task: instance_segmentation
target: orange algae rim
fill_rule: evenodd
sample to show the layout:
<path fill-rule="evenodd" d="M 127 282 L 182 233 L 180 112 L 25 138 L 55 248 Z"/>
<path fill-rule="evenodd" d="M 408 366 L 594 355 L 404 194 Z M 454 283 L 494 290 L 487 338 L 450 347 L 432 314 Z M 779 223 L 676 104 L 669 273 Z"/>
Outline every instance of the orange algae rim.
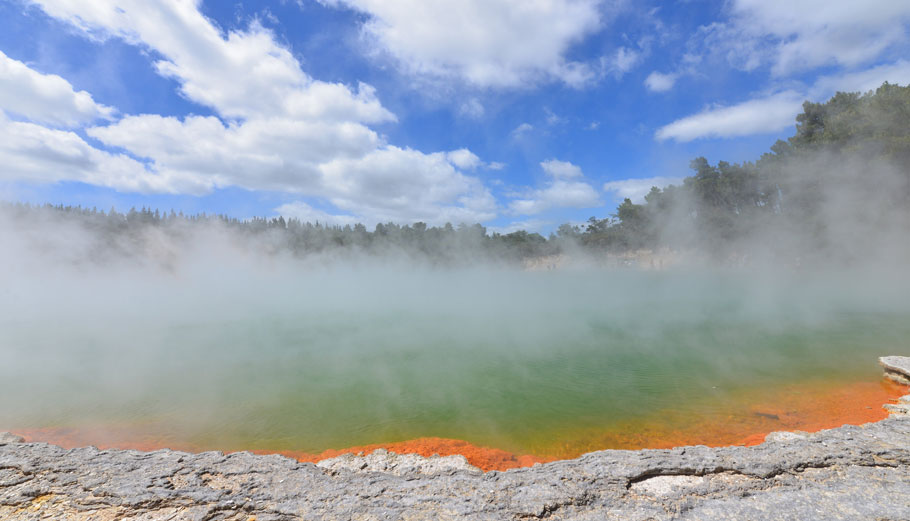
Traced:
<path fill-rule="evenodd" d="M 425 437 L 412 440 L 390 443 L 382 443 L 338 449 L 330 449 L 318 454 L 290 451 L 278 451 L 277 453 L 305 462 L 314 463 L 346 454 L 368 455 L 378 449 L 382 449 L 399 454 L 417 454 L 423 457 L 461 455 L 467 459 L 468 463 L 486 472 L 493 470 L 502 471 L 514 468 L 525 467 L 556 460 L 554 457 L 540 457 L 532 455 L 517 455 L 500 449 L 478 446 L 463 440 L 433 437 Z M 271 451 L 252 451 L 258 454 L 274 453 Z"/>
<path fill-rule="evenodd" d="M 279 454 L 304 462 L 314 463 L 345 454 L 369 454 L 378 449 L 383 449 L 399 454 L 417 454 L 425 457 L 461 455 L 472 465 L 484 471 L 503 471 L 563 459 L 570 459 L 591 451 L 609 448 L 633 449 L 662 448 L 690 445 L 726 446 L 731 445 L 755 446 L 762 443 L 770 432 L 782 430 L 812 432 L 851 424 L 855 425 L 879 421 L 889 416 L 882 405 L 910 393 L 910 388 L 887 379 L 876 382 L 860 382 L 806 393 L 804 388 L 796 387 L 793 396 L 788 397 L 786 389 L 767 404 L 758 403 L 751 405 L 747 421 L 732 429 L 693 423 L 682 430 L 666 428 L 631 437 L 629 432 L 618 434 L 627 436 L 627 440 L 605 435 L 599 448 L 589 446 L 567 447 L 557 455 L 516 454 L 500 449 L 479 446 L 463 440 L 432 437 L 389 443 L 382 443 L 338 449 L 330 449 L 317 454 L 297 451 L 252 450 L 257 454 Z M 102 449 L 129 449 L 149 451 L 165 448 L 195 452 L 205 450 L 178 438 L 155 437 L 129 426 L 108 425 L 101 427 L 51 427 L 13 430 L 30 442 L 42 441 L 68 448 L 92 445 Z M 717 432 L 723 432 L 722 436 L 711 437 Z"/>
<path fill-rule="evenodd" d="M 847 424 L 858 425 L 880 421 L 887 418 L 890 413 L 884 409 L 884 404 L 893 403 L 901 396 L 910 394 L 910 386 L 903 385 L 884 377 L 879 383 L 860 382 L 850 386 L 837 388 L 829 392 L 821 403 L 817 403 L 818 407 L 811 409 L 811 413 L 800 417 L 783 408 L 754 409 L 756 413 L 774 415 L 788 427 L 776 430 L 814 432 L 840 427 Z M 771 431 L 757 433 L 744 437 L 738 445 L 753 446 L 763 443 L 766 437 Z"/>

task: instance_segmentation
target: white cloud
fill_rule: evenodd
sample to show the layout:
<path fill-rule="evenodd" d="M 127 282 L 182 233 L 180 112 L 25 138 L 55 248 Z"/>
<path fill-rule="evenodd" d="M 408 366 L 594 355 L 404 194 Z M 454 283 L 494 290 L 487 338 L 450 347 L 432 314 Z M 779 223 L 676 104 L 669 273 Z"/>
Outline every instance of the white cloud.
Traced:
<path fill-rule="evenodd" d="M 639 63 L 644 57 L 642 52 L 637 50 L 625 47 L 619 47 L 612 57 L 602 59 L 602 64 L 606 73 L 611 74 L 616 77 L 621 77 Z"/>
<path fill-rule="evenodd" d="M 732 106 L 713 107 L 696 114 L 675 121 L 657 130 L 655 137 L 660 141 L 671 139 L 680 142 L 686 142 L 701 138 L 712 137 L 733 137 L 776 132 L 794 124 L 794 117 L 800 110 L 804 97 L 793 91 L 785 91 L 770 96 L 754 99 Z"/>
<path fill-rule="evenodd" d="M 698 29 L 688 43 L 689 51 L 682 56 L 683 66 L 695 73 L 699 67 L 714 66 L 713 60 L 705 60 L 706 56 L 724 60 L 732 67 L 746 71 L 753 71 L 764 63 L 771 61 L 773 52 L 767 41 L 743 33 L 743 29 L 738 27 L 733 23 L 714 22 Z"/>
<path fill-rule="evenodd" d="M 486 165 L 488 169 L 496 171 L 504 169 L 506 166 L 506 164 L 501 162 L 497 162 L 493 161 L 495 162 L 491 162 Z"/>
<path fill-rule="evenodd" d="M 456 77 L 474 85 L 485 87 L 523 87 L 541 81 L 559 80 L 574 87 L 590 81 L 594 74 L 590 65 L 567 60 L 566 55 L 571 46 L 597 31 L 602 25 L 601 0 L 536 0 L 532 2 L 516 2 L 509 0 L 322 0 L 326 5 L 345 6 L 370 15 L 362 30 L 371 42 L 391 55 L 407 73 L 437 77 Z"/>
<path fill-rule="evenodd" d="M 60 76 L 51 74 L 43 74 L 32 69 L 22 62 L 12 59 L 0 50 L 0 110 L 36 122 L 57 126 L 69 127 L 101 118 L 109 118 L 113 112 L 112 108 L 96 103 L 90 94 L 84 91 L 75 91 L 72 85 Z"/>
<path fill-rule="evenodd" d="M 342 211 L 372 221 L 479 222 L 496 216 L 496 201 L 479 180 L 464 174 L 459 169 L 472 169 L 484 163 L 467 149 L 429 154 L 391 146 L 367 125 L 395 120 L 395 116 L 381 105 L 372 86 L 361 84 L 356 88 L 310 79 L 290 51 L 277 43 L 272 33 L 255 23 L 246 30 L 223 33 L 198 11 L 196 2 L 175 0 L 151 2 L 137 0 L 82 2 L 66 0 L 39 0 L 41 7 L 49 14 L 88 31 L 92 37 L 117 37 L 152 50 L 161 58 L 155 65 L 160 74 L 176 80 L 184 97 L 213 109 L 222 117 L 187 116 L 179 118 L 148 114 L 128 116 L 110 125 L 89 127 L 86 133 L 110 147 L 119 147 L 146 161 L 145 165 L 123 155 L 114 156 L 92 148 L 79 138 L 75 147 L 96 166 L 85 166 L 86 174 L 63 160 L 54 172 L 70 172 L 70 178 L 125 190 L 205 193 L 217 188 L 236 186 L 252 190 L 274 190 L 327 200 Z M 116 159 L 133 165 L 122 170 L 122 176 L 135 178 L 135 182 L 105 180 L 112 170 L 104 166 Z M 43 133 L 44 137 L 55 143 L 65 136 Z"/>
<path fill-rule="evenodd" d="M 295 201 L 293 202 L 284 204 L 274 209 L 276 213 L 286 218 L 295 218 L 303 222 L 317 223 L 342 226 L 347 225 L 352 225 L 362 221 L 355 216 L 339 214 L 332 214 L 317 209 L 302 201 Z"/>
<path fill-rule="evenodd" d="M 518 198 L 512 200 L 509 204 L 509 212 L 513 215 L 531 215 L 540 213 L 549 209 L 558 207 L 587 208 L 600 206 L 602 203 L 596 190 L 589 184 L 583 181 L 583 173 L 579 167 L 569 162 L 555 160 L 542 161 L 541 166 L 550 179 L 543 188 L 532 190 L 517 194 Z"/>
<path fill-rule="evenodd" d="M 566 118 L 562 117 L 558 115 L 552 110 L 548 107 L 544 107 L 545 119 L 547 125 L 552 126 L 563 124 L 566 122 Z"/>
<path fill-rule="evenodd" d="M 534 190 L 527 194 L 526 198 L 516 199 L 510 202 L 509 207 L 510 213 L 514 215 L 530 215 L 537 214 L 552 208 L 566 207 L 573 208 L 588 208 L 601 206 L 602 202 L 595 189 L 586 183 L 577 181 L 555 180 L 550 182 L 546 188 Z"/>
<path fill-rule="evenodd" d="M 482 103 L 476 98 L 472 98 L 462 103 L 459 109 L 459 114 L 466 117 L 474 119 L 479 119 L 485 115 L 485 109 Z"/>
<path fill-rule="evenodd" d="M 529 220 L 514 221 L 502 226 L 490 226 L 486 228 L 489 233 L 499 233 L 504 235 L 518 231 L 526 231 L 530 233 L 536 232 L 538 233 L 545 227 L 554 224 L 550 221 L 537 219 L 527 219 Z"/>
<path fill-rule="evenodd" d="M 276 190 L 325 198 L 337 207 L 376 221 L 439 221 L 437 214 L 468 222 L 488 220 L 495 215 L 495 201 L 478 180 L 464 175 L 457 170 L 480 166 L 481 160 L 467 149 L 431 154 L 385 145 L 374 132 L 358 124 L 328 124 L 283 120 L 252 120 L 242 124 L 225 125 L 215 117 L 190 116 L 182 120 L 154 115 L 129 116 L 113 125 L 88 129 L 88 134 L 108 145 L 122 147 L 139 156 L 149 158 L 156 170 L 173 178 L 201 176 L 210 188 L 238 186 L 253 190 Z"/>
<path fill-rule="evenodd" d="M 483 164 L 479 157 L 467 149 L 463 148 L 455 151 L 448 152 L 447 157 L 450 162 L 457 167 L 464 170 L 469 170 L 474 169 Z"/>
<path fill-rule="evenodd" d="M 617 180 L 608 182 L 603 185 L 603 191 L 614 193 L 618 199 L 622 199 L 629 198 L 633 203 L 640 204 L 644 202 L 644 198 L 650 191 L 652 187 L 663 188 L 672 184 L 681 184 L 683 178 L 657 176 L 649 178 Z"/>
<path fill-rule="evenodd" d="M 534 130 L 534 126 L 529 123 L 526 122 L 519 124 L 516 128 L 511 131 L 510 136 L 514 139 L 519 139 Z"/>
<path fill-rule="evenodd" d="M 728 106 L 713 107 L 696 114 L 682 118 L 658 129 L 654 136 L 659 140 L 672 139 L 679 142 L 686 142 L 701 138 L 714 137 L 726 138 L 781 131 L 795 124 L 795 118 L 802 110 L 803 100 L 824 101 L 838 91 L 851 92 L 866 92 L 876 88 L 886 81 L 893 83 L 910 84 L 910 61 L 900 60 L 894 63 L 882 65 L 859 71 L 821 76 L 803 92 L 790 90 Z"/>
<path fill-rule="evenodd" d="M 19 180 L 36 183 L 51 183 L 63 180 L 73 180 L 123 191 L 201 193 L 207 191 L 207 185 L 199 176 L 191 175 L 174 176 L 168 173 L 154 173 L 147 170 L 143 164 L 125 155 L 108 153 L 94 148 L 73 132 L 48 128 L 34 123 L 10 121 L 0 113 L 0 161 L 2 178 L 6 180 Z"/>
<path fill-rule="evenodd" d="M 679 76 L 677 73 L 669 73 L 665 74 L 657 71 L 652 71 L 646 79 L 645 82 L 646 87 L 651 91 L 656 92 L 663 92 L 671 90 Z"/>
<path fill-rule="evenodd" d="M 884 49 L 906 38 L 906 25 L 910 19 L 910 3 L 891 0 L 866 0 L 862 2 L 832 2 L 825 0 L 809 0 L 798 2 L 783 0 L 737 0 L 732 7 L 739 24 L 749 32 L 759 37 L 770 36 L 777 38 L 774 70 L 778 73 L 787 73 L 807 67 L 813 67 L 834 63 L 849 66 L 859 65 L 877 57 Z"/>
<path fill-rule="evenodd" d="M 571 163 L 554 159 L 551 159 L 540 163 L 541 166 L 546 173 L 552 177 L 566 179 L 583 177 L 582 170 L 578 166 Z"/>
<path fill-rule="evenodd" d="M 190 100 L 213 108 L 225 117 L 238 118 L 273 116 L 330 121 L 353 121 L 371 123 L 394 120 L 394 116 L 380 104 L 372 87 L 361 84 L 356 91 L 340 84 L 316 81 L 305 74 L 290 51 L 276 42 L 271 32 L 255 23 L 246 31 L 231 31 L 224 35 L 200 12 L 193 1 L 100 0 L 89 2 L 66 0 L 33 0 L 50 15 L 68 22 L 92 34 L 112 35 L 152 49 L 165 57 L 154 64 L 158 72 L 179 82 L 181 92 Z"/>
<path fill-rule="evenodd" d="M 325 197 L 336 207 L 357 215 L 370 216 L 380 221 L 410 222 L 423 221 L 428 223 L 459 222 L 473 223 L 486 221 L 496 216 L 496 201 L 488 190 L 478 179 L 461 174 L 449 160 L 446 153 L 425 154 L 414 150 L 388 146 L 359 158 L 337 159 L 319 167 L 326 181 L 327 190 Z"/>
<path fill-rule="evenodd" d="M 822 66 L 835 65 L 851 68 L 870 62 L 878 57 L 888 48 L 906 42 L 907 25 L 910 20 L 910 3 L 904 1 L 880 0 L 833 2 L 826 0 L 735 0 L 729 4 L 730 21 L 723 23 L 716 23 L 703 27 L 697 37 L 704 40 L 705 52 L 725 55 L 736 66 L 750 70 L 762 63 L 770 63 L 774 75 L 783 76 Z"/>
<path fill-rule="evenodd" d="M 902 59 L 894 63 L 881 65 L 865 70 L 842 74 L 830 75 L 819 77 L 809 91 L 808 97 L 815 99 L 823 99 L 838 91 L 849 92 L 866 92 L 877 88 L 887 81 L 893 84 L 900 84 L 905 85 L 910 84 L 910 62 Z"/>
<path fill-rule="evenodd" d="M 356 123 L 333 123 L 284 119 L 257 119 L 226 125 L 215 117 L 189 116 L 183 119 L 153 115 L 127 116 L 113 125 L 86 129 L 89 135 L 110 146 L 121 147 L 140 157 L 148 158 L 158 171 L 187 175 L 204 175 L 211 187 L 239 186 L 253 190 L 264 189 L 306 193 L 322 189 L 318 169 L 321 164 L 338 158 L 361 157 L 381 145 L 380 139 L 371 129 Z"/>

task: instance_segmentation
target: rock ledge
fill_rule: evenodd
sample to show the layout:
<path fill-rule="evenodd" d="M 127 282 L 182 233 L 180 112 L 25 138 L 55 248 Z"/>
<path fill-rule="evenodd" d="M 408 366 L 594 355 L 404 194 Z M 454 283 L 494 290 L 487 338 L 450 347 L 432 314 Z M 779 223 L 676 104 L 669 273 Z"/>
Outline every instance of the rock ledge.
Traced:
<path fill-rule="evenodd" d="M 910 357 L 902 356 L 888 356 L 879 358 L 879 364 L 885 369 L 885 377 L 903 385 L 910 385 Z"/>

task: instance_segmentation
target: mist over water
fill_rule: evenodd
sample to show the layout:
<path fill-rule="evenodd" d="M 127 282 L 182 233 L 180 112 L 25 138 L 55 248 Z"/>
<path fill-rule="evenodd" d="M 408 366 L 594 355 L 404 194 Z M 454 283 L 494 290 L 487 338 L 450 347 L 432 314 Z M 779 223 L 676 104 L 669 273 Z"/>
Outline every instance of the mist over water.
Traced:
<path fill-rule="evenodd" d="M 680 265 L 661 271 L 583 267 L 530 271 L 500 265 L 447 268 L 397 258 L 299 259 L 254 254 L 236 247 L 215 229 L 178 243 L 155 242 L 167 255 L 167 268 L 126 258 L 103 264 L 62 261 L 70 253 L 58 238 L 44 251 L 22 232 L 7 228 L 2 263 L 5 275 L 0 296 L 0 339 L 5 361 L 0 367 L 0 429 L 120 425 L 209 448 L 317 451 L 438 435 L 523 453 L 557 453 L 557 445 L 585 443 L 574 438 L 626 422 L 646 421 L 666 410 L 687 411 L 695 419 L 739 396 L 806 380 L 878 381 L 875 356 L 908 353 L 910 307 L 906 278 L 876 269 L 709 269 Z M 75 245 L 90 242 L 89 237 L 67 236 Z"/>

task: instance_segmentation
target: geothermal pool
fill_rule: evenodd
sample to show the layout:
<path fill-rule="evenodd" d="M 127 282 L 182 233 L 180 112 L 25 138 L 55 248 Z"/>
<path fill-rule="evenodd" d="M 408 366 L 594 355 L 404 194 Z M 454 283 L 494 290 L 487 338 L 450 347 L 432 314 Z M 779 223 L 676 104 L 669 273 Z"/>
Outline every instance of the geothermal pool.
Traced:
<path fill-rule="evenodd" d="M 0 427 L 50 441 L 125 447 L 281 451 L 298 454 L 435 437 L 459 440 L 541 460 L 570 457 L 596 449 L 749 442 L 749 436 L 776 430 L 809 430 L 883 418 L 881 404 L 905 391 L 882 382 L 877 356 L 910 353 L 910 307 L 903 287 L 883 277 L 826 273 L 649 272 L 592 269 L 540 271 L 374 268 L 260 269 L 255 276 L 209 269 L 141 279 L 125 272 L 12 280 L 3 292 L 0 325 Z"/>

